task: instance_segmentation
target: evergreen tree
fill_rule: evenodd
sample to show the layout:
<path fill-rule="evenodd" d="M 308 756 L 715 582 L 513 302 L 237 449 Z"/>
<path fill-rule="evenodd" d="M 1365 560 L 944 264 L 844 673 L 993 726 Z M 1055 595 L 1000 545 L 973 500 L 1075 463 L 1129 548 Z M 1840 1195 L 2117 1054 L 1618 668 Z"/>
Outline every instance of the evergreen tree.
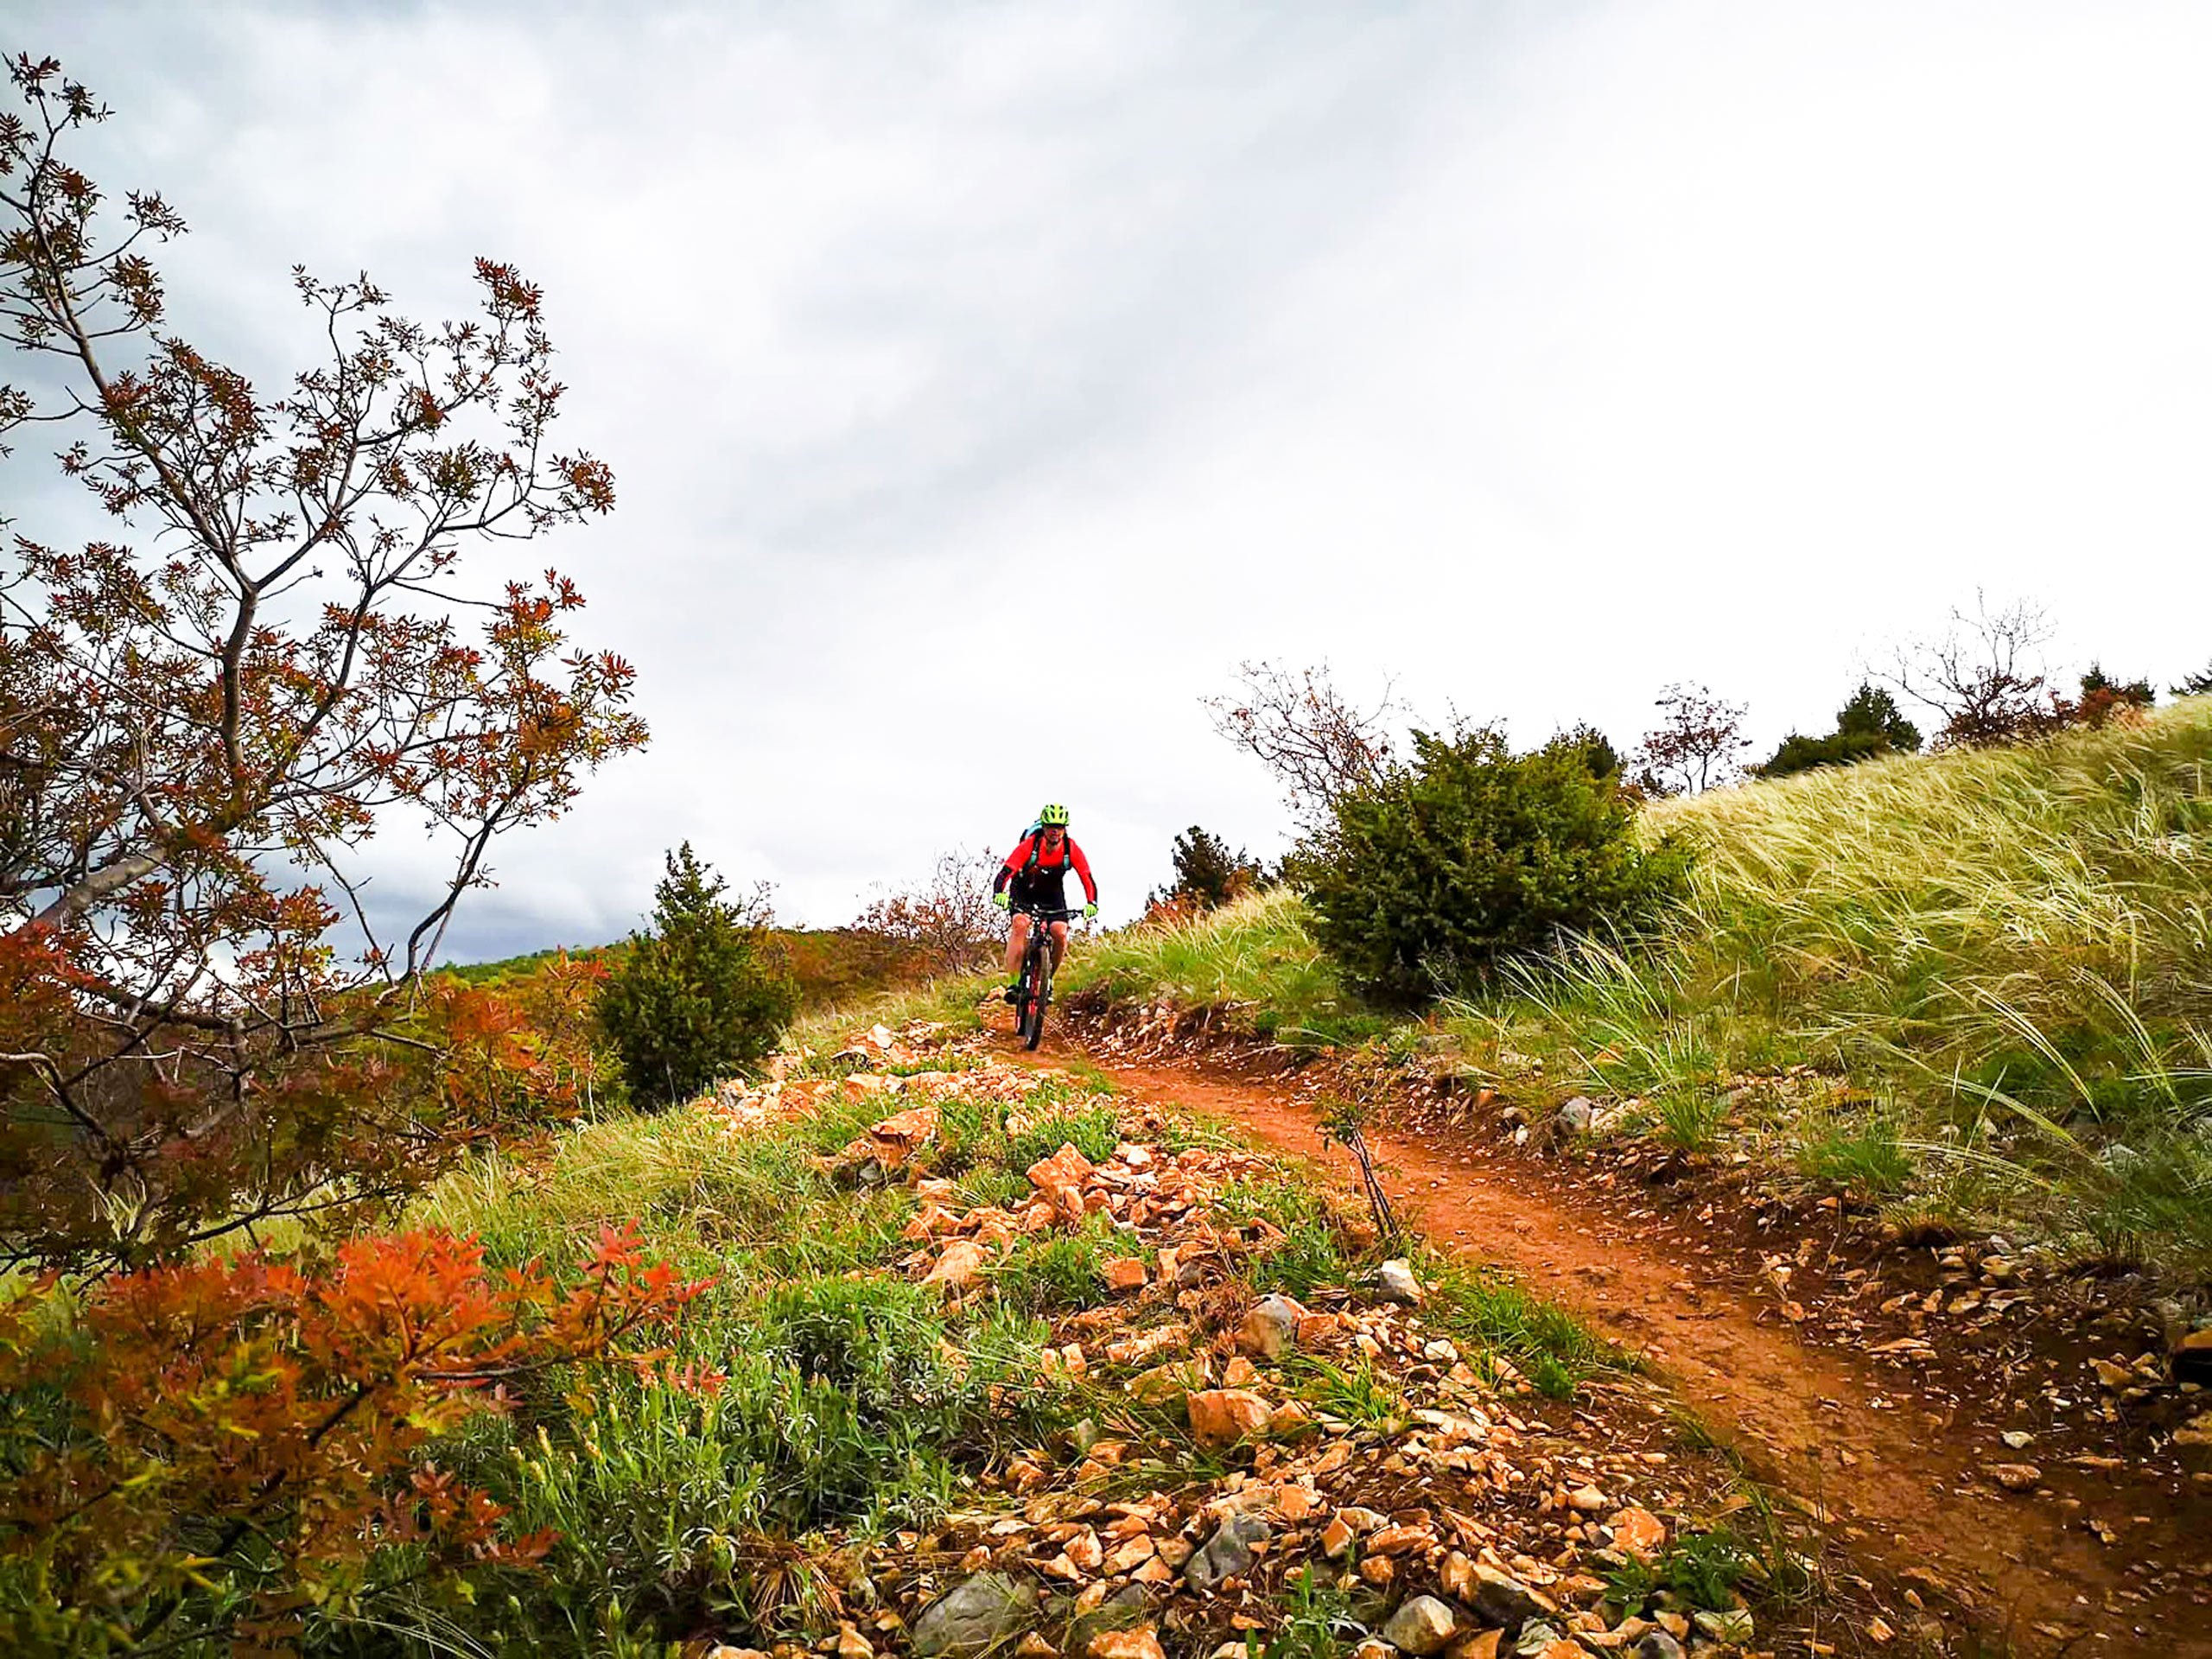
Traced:
<path fill-rule="evenodd" d="M 2202 672 L 2189 676 L 2171 689 L 2173 695 L 2179 696 L 2190 696 L 2212 694 L 2212 664 Z"/>
<path fill-rule="evenodd" d="M 798 1009 L 798 989 L 766 932 L 769 919 L 763 899 L 741 906 L 723 898 L 727 883 L 696 856 L 688 841 L 666 857 L 666 876 L 655 887 L 656 906 L 650 930 L 634 936 L 601 995 L 598 1017 L 619 1051 L 635 1099 L 663 1104 L 681 1101 L 770 1052 Z"/>
<path fill-rule="evenodd" d="M 1194 824 L 1175 838 L 1171 853 L 1177 879 L 1172 887 L 1153 896 L 1154 903 L 1187 901 L 1206 910 L 1219 907 L 1257 886 L 1262 874 L 1260 866 L 1243 849 L 1232 853 L 1224 840 Z"/>
<path fill-rule="evenodd" d="M 1863 681 L 1861 686 L 1837 713 L 1835 731 L 1824 737 L 1809 737 L 1792 732 L 1767 762 L 1749 769 L 1758 777 L 1775 779 L 1825 766 L 1849 765 L 1891 753 L 1917 753 L 1923 741 L 1918 728 L 1903 715 L 1891 691 Z"/>
<path fill-rule="evenodd" d="M 1623 770 L 1624 760 L 1605 734 L 1586 721 L 1556 734 L 1552 746 L 1574 749 L 1582 754 L 1592 777 L 1601 779 L 1618 777 Z"/>
<path fill-rule="evenodd" d="M 1871 682 L 1863 682 L 1855 694 L 1837 713 L 1836 734 L 1879 736 L 1890 752 L 1918 753 L 1923 738 L 1917 727 L 1903 715 L 1889 690 L 1874 686 Z"/>

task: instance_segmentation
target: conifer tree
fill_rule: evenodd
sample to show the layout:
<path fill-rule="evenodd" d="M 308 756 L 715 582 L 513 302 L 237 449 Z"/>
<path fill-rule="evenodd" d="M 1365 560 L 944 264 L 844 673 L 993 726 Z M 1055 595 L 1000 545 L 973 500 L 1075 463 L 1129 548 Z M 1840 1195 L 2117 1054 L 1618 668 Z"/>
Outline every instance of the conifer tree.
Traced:
<path fill-rule="evenodd" d="M 1171 888 L 1152 896 L 1154 904 L 1183 901 L 1202 909 L 1216 909 L 1257 886 L 1262 874 L 1259 865 L 1244 849 L 1232 853 L 1224 839 L 1195 824 L 1174 839 L 1171 855 L 1178 879 Z"/>
<path fill-rule="evenodd" d="M 635 936 L 600 998 L 600 1019 L 619 1051 L 634 1096 L 642 1102 L 666 1104 L 680 1101 L 769 1053 L 798 1009 L 798 988 L 770 939 L 765 898 L 741 906 L 723 898 L 728 883 L 696 856 L 688 841 L 666 856 L 666 874 L 655 888 L 656 906 L 650 931 Z"/>

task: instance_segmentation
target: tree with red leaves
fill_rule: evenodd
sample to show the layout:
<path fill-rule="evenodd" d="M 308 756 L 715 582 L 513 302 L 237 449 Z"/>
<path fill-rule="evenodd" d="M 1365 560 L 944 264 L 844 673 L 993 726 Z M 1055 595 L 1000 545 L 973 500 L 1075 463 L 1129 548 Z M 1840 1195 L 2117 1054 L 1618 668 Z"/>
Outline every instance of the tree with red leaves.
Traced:
<path fill-rule="evenodd" d="M 601 461 L 550 445 L 560 400 L 538 290 L 505 264 L 477 262 L 482 316 L 429 329 L 397 315 L 372 282 L 294 279 L 327 354 L 272 397 L 171 331 L 149 248 L 184 230 L 158 195 L 130 194 L 111 238 L 103 191 L 66 158 L 71 141 L 107 112 L 54 61 L 10 62 L 17 107 L 0 112 L 0 333 L 39 362 L 43 396 L 0 387 L 0 435 L 50 427 L 61 466 L 120 526 L 114 538 L 71 549 L 18 534 L 0 574 L 0 1267 L 44 1267 L 0 1301 L 0 1644 L 13 1651 L 272 1650 L 292 1643 L 308 1611 L 359 1619 L 397 1580 L 427 1594 L 468 1567 L 528 1566 L 547 1541 L 505 1535 L 501 1508 L 437 1465 L 435 1440 L 550 1367 L 615 1357 L 651 1363 L 650 1334 L 699 1293 L 612 1230 L 575 1273 L 488 1272 L 474 1240 L 357 1230 L 486 1138 L 542 1126 L 591 1083 L 588 1019 L 601 969 L 561 961 L 528 1001 L 426 975 L 461 896 L 484 882 L 496 836 L 560 815 L 588 772 L 645 741 L 620 657 L 570 650 L 563 631 L 582 597 L 559 573 L 465 583 L 466 554 L 608 512 L 613 478 Z M 453 860 L 435 898 L 392 930 L 364 894 L 361 844 L 393 812 L 446 836 Z M 306 1224 L 289 1259 L 260 1250 L 261 1224 L 282 1217 Z"/>
<path fill-rule="evenodd" d="M 1635 761 L 1638 770 L 1637 783 L 1648 791 L 1662 794 L 1694 793 L 1735 780 L 1740 772 L 1737 757 L 1751 744 L 1741 730 L 1745 709 L 1717 697 L 1704 685 L 1675 684 L 1665 688 L 1655 704 L 1664 718 L 1645 738 Z"/>
<path fill-rule="evenodd" d="M 0 1015 L 0 1262 L 137 1268 L 283 1215 L 358 1216 L 437 1173 L 458 1147 L 505 1123 L 512 1094 L 459 1086 L 448 1065 L 458 1002 L 426 1000 L 423 981 L 461 896 L 485 880 L 495 837 L 560 816 L 591 769 L 645 741 L 622 658 L 569 649 L 564 631 L 582 595 L 560 574 L 464 582 L 468 552 L 606 513 L 614 500 L 607 467 L 550 441 L 562 397 L 537 289 L 506 264 L 479 259 L 481 317 L 430 328 L 399 317 L 374 283 L 293 277 L 326 354 L 272 396 L 173 333 L 150 248 L 183 232 L 181 217 L 156 194 L 130 194 L 111 237 L 106 193 L 67 160 L 70 141 L 108 112 L 54 61 L 10 63 L 18 108 L 0 113 L 0 327 L 58 393 L 0 389 L 0 437 L 50 426 L 61 465 L 118 524 L 117 539 L 68 548 L 17 535 L 0 576 L 0 978 L 16 992 Z M 445 836 L 452 862 L 431 903 L 397 924 L 365 902 L 360 845 L 394 811 Z"/>

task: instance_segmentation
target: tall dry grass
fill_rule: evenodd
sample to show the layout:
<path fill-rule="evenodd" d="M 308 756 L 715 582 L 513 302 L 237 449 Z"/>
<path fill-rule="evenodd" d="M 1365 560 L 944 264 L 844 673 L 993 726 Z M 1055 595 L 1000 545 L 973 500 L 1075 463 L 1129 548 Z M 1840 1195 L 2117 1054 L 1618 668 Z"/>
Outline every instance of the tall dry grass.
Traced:
<path fill-rule="evenodd" d="M 1900 757 L 1721 791 L 1651 809 L 1644 832 L 1686 836 L 1700 851 L 1689 899 L 1655 938 L 1569 940 L 1414 1026 L 1359 1007 L 1312 940 L 1301 902 L 1285 891 L 1258 895 L 1185 926 L 1129 930 L 1085 952 L 1071 979 L 1124 998 L 1231 1004 L 1245 1028 L 1305 1041 L 1380 1038 L 1401 1052 L 1443 1028 L 1472 1069 L 1641 1099 L 1656 1132 L 1691 1147 L 1753 1127 L 1794 1144 L 1808 1171 L 1863 1171 L 1869 1188 L 1973 1220 L 2029 1218 L 2094 1250 L 2212 1274 L 2212 699 L 2195 698 L 2143 721 L 2013 749 Z M 1778 1077 L 1797 1065 L 1816 1068 L 1815 1085 L 1745 1089 L 1747 1075 Z"/>

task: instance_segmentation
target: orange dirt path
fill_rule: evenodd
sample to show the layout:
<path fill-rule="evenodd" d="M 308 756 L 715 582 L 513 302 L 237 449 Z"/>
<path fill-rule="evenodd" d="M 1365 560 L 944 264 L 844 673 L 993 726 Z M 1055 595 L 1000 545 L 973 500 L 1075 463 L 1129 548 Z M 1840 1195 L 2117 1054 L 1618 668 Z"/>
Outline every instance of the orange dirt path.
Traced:
<path fill-rule="evenodd" d="M 1823 1508 L 1855 1552 L 1911 1585 L 1938 1611 L 1964 1608 L 1983 1638 L 2019 1655 L 2148 1653 L 2212 1659 L 2212 1586 L 2153 1599 L 2141 1595 L 2129 1566 L 2143 1557 L 2212 1559 L 2212 1540 L 2185 1516 L 2144 1516 L 2144 1531 L 2115 1548 L 2066 1527 L 2064 1511 L 2049 1501 L 1995 1495 L 1978 1476 L 1988 1452 L 1948 1433 L 1948 1420 L 1923 1411 L 1894 1376 L 1847 1354 L 1813 1345 L 1729 1286 L 1695 1282 L 1711 1264 L 1659 1250 L 1560 1195 L 1499 1177 L 1477 1144 L 1449 1134 L 1408 1135 L 1376 1129 L 1367 1137 L 1399 1217 L 1438 1245 L 1506 1267 L 1628 1350 L 1645 1357 L 1718 1438 L 1738 1452 L 1754 1474 Z M 1319 1141 L 1312 1112 L 1263 1082 L 1206 1075 L 1189 1066 L 1135 1065 L 1094 1055 L 1056 1030 L 1033 1057 L 1004 1036 L 1011 1057 L 1045 1064 L 1079 1057 L 1134 1100 L 1193 1109 L 1235 1122 L 1271 1147 L 1321 1161 L 1348 1185 L 1357 1178 L 1348 1155 Z"/>

